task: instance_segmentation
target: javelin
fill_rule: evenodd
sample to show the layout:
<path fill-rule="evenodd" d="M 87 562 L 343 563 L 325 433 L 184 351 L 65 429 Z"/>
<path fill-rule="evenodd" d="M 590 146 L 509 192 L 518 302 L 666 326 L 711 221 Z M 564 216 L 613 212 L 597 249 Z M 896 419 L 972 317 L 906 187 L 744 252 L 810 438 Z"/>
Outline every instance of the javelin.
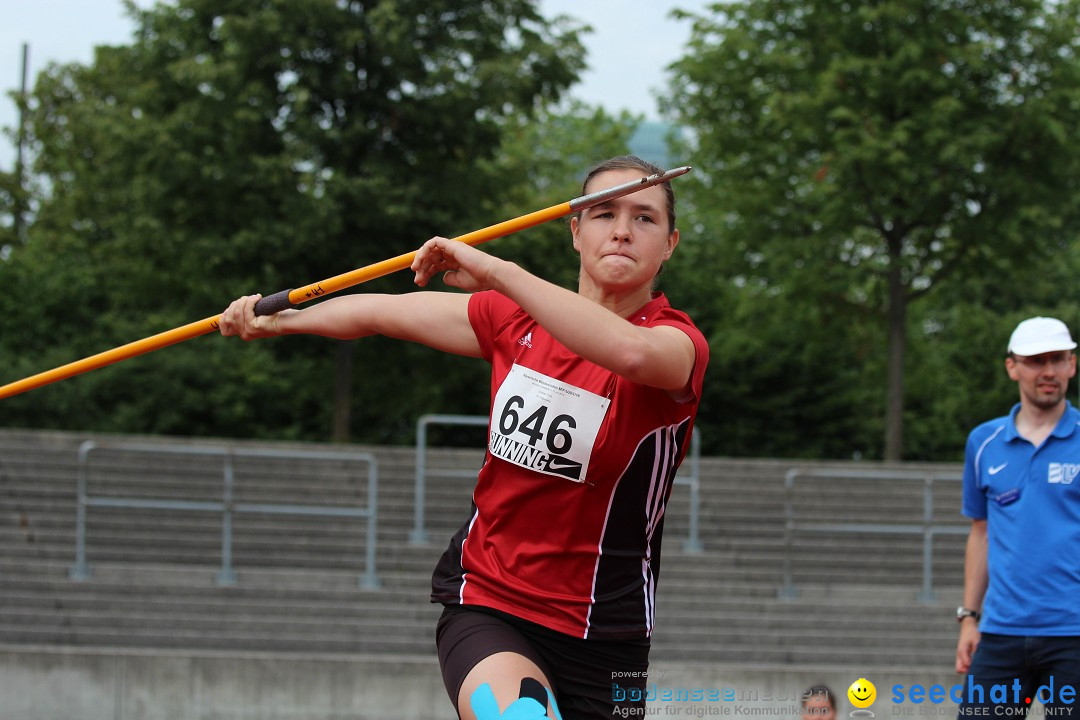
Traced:
<path fill-rule="evenodd" d="M 33 389 L 218 330 L 220 318 L 219 314 L 100 353 L 0 387 L 0 400 Z M 519 231 L 668 181 L 690 171 L 689 165 L 662 172 L 593 193 L 453 238 L 470 245 L 475 245 Z M 300 288 L 282 291 L 260 299 L 255 306 L 255 315 L 268 315 L 411 266 L 417 252 L 413 251 Z"/>

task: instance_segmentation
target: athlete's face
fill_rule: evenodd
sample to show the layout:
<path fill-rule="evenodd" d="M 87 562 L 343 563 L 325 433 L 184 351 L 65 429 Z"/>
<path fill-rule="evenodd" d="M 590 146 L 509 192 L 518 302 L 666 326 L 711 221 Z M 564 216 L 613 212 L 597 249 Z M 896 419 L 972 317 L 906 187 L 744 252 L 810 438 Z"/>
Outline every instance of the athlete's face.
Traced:
<path fill-rule="evenodd" d="M 606 290 L 631 289 L 651 284 L 660 267 L 671 255 L 678 242 L 679 232 L 669 227 L 665 193 L 661 187 L 653 186 L 584 210 L 579 218 L 571 218 L 571 225 L 574 247 L 581 255 L 582 279 Z M 591 193 L 620 184 L 640 179 L 643 174 L 638 170 L 609 170 L 599 174 L 590 181 L 587 191 Z"/>
<path fill-rule="evenodd" d="M 1076 355 L 1069 351 L 1058 351 L 1031 356 L 1011 356 L 1006 359 L 1006 366 L 1009 377 L 1018 383 L 1022 401 L 1042 409 L 1051 409 L 1063 401 L 1067 391 L 1069 380 L 1076 374 Z"/>

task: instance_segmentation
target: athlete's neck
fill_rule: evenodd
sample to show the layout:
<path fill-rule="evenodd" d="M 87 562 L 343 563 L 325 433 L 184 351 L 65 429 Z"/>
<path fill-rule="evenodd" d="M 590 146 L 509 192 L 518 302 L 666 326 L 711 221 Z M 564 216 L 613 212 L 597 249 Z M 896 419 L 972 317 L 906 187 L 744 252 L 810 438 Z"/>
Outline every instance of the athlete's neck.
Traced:
<path fill-rule="evenodd" d="M 598 303 L 620 317 L 626 318 L 652 300 L 653 296 L 651 284 L 642 287 L 630 292 L 623 292 L 616 290 L 605 290 L 594 285 L 581 282 L 578 289 L 579 294 Z"/>

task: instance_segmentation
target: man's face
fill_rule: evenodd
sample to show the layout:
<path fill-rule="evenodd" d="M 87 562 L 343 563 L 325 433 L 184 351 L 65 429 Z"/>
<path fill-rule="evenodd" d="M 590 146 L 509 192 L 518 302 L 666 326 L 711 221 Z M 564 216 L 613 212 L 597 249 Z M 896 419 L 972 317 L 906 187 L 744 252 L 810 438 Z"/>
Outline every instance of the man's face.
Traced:
<path fill-rule="evenodd" d="M 1052 409 L 1064 400 L 1069 380 L 1076 374 L 1076 356 L 1070 351 L 1055 351 L 1032 356 L 1011 356 L 1006 359 L 1006 367 L 1010 378 L 1018 383 L 1022 401 L 1042 409 Z"/>

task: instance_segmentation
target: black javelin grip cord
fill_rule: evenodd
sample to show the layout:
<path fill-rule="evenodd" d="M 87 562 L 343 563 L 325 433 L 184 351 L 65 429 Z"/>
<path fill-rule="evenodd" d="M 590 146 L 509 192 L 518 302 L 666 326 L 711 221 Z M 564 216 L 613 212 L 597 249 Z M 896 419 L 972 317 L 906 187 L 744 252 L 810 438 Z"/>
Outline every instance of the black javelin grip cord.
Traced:
<path fill-rule="evenodd" d="M 570 201 L 491 226 L 453 239 L 470 245 L 474 245 L 546 222 L 667 181 L 691 171 L 691 166 L 683 166 L 579 197 Z M 260 299 L 255 305 L 254 312 L 257 316 L 270 315 L 283 310 L 293 308 L 306 301 L 409 267 L 415 255 L 415 251 L 298 289 L 283 290 Z"/>
<path fill-rule="evenodd" d="M 10 397 L 33 389 L 218 330 L 220 314 L 176 328 L 1 386 L 0 399 Z M 474 245 L 507 235 L 670 180 L 691 171 L 689 165 L 619 185 L 457 237 L 452 239 Z M 279 292 L 259 300 L 255 309 L 257 315 L 266 315 L 296 306 L 301 303 L 411 266 L 415 251 L 297 289 Z"/>

